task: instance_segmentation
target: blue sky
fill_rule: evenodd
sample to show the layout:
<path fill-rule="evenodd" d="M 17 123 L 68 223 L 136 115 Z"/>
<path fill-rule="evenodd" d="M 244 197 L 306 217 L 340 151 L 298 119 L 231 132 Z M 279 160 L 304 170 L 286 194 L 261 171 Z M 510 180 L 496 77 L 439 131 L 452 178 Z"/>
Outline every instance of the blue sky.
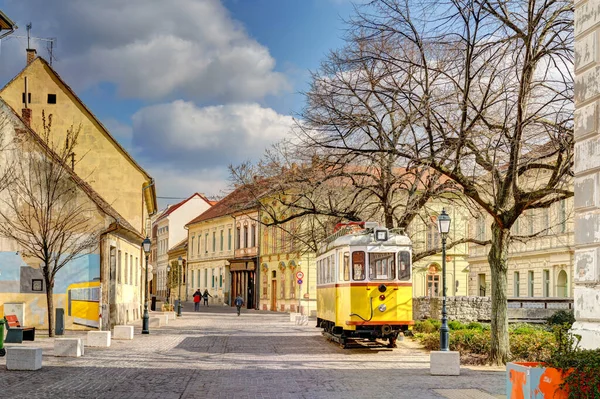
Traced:
<path fill-rule="evenodd" d="M 158 195 L 162 197 L 185 197 L 196 191 L 212 196 L 221 195 L 227 188 L 227 165 L 258 158 L 267 146 L 285 137 L 292 123 L 292 118 L 303 106 L 302 91 L 308 88 L 310 70 L 315 70 L 328 51 L 343 45 L 344 21 L 354 10 L 349 0 L 101 0 L 74 1 L 66 0 L 0 0 L 0 9 L 18 24 L 19 28 L 15 35 L 26 36 L 26 23 L 33 23 L 32 36 L 57 39 L 55 68 L 121 143 L 157 181 Z M 24 66 L 26 39 L 12 37 L 2 41 L 0 49 L 0 81 L 2 86 Z M 41 56 L 48 57 L 44 42 L 33 41 Z M 162 199 L 161 206 L 177 201 Z"/>

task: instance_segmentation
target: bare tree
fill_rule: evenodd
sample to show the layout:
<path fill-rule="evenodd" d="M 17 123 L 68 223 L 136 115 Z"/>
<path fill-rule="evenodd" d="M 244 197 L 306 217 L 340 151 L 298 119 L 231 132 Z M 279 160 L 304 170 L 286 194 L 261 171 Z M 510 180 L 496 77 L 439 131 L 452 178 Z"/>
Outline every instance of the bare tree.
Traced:
<path fill-rule="evenodd" d="M 95 250 L 99 242 L 99 237 L 103 227 L 103 219 L 98 214 L 90 199 L 80 190 L 68 165 L 73 150 L 77 144 L 79 130 L 69 129 L 64 146 L 52 145 L 51 130 L 52 115 L 49 115 L 47 121 L 43 112 L 43 134 L 38 137 L 21 132 L 15 148 L 18 152 L 15 163 L 15 176 L 2 199 L 0 210 L 0 235 L 15 242 L 25 255 L 39 260 L 46 287 L 49 335 L 54 337 L 53 289 L 57 272 L 70 262 Z"/>
<path fill-rule="evenodd" d="M 394 68 L 393 74 L 410 78 L 410 83 L 395 87 L 409 99 L 410 110 L 419 114 L 412 119 L 410 139 L 395 148 L 394 154 L 433 169 L 459 184 L 463 193 L 493 219 L 491 243 L 488 255 L 492 276 L 492 338 L 490 363 L 503 364 L 509 359 L 507 304 L 507 287 L 508 253 L 512 225 L 526 210 L 544 208 L 573 195 L 571 185 L 573 154 L 573 3 L 565 0 L 548 1 L 516 0 L 511 2 L 487 0 L 412 1 L 404 0 L 379 0 L 361 8 L 352 23 L 355 43 L 366 41 L 396 43 L 383 51 L 374 52 L 369 56 Z"/>
<path fill-rule="evenodd" d="M 244 164 L 231 169 L 234 183 L 252 185 L 254 176 L 268 179 L 274 201 L 262 202 L 261 210 L 269 216 L 267 224 L 281 226 L 290 221 L 310 215 L 317 216 L 319 223 L 303 223 L 319 230 L 309 232 L 299 229 L 305 237 L 301 241 L 321 240 L 331 233 L 336 223 L 346 221 L 377 220 L 389 228 L 397 227 L 406 229 L 418 219 L 429 220 L 426 204 L 432 199 L 446 196 L 447 202 L 460 201 L 462 197 L 446 195 L 458 187 L 454 182 L 433 169 L 410 161 L 395 154 L 396 148 L 406 141 L 405 136 L 411 134 L 411 124 L 418 113 L 411 109 L 405 92 L 393 89 L 411 83 L 409 78 L 393 74 L 387 64 L 368 56 L 376 51 L 383 51 L 390 44 L 384 40 L 376 43 L 365 41 L 331 53 L 312 76 L 311 89 L 305 94 L 306 104 L 296 123 L 293 138 L 278 144 L 266 152 L 264 159 L 257 165 Z M 318 241 L 308 246 L 313 251 L 317 249 Z M 264 194 L 262 189 L 255 194 Z"/>

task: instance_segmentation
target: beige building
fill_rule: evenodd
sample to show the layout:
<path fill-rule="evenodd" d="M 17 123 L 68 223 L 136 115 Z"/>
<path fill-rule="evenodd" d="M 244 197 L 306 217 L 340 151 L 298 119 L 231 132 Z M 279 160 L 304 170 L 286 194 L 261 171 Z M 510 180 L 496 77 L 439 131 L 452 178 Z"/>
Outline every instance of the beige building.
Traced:
<path fill-rule="evenodd" d="M 441 237 L 438 230 L 437 216 L 444 208 L 451 219 L 450 231 L 447 238 L 447 245 L 467 237 L 469 233 L 469 213 L 464 209 L 456 204 L 437 201 L 427 207 L 430 213 L 425 218 L 425 222 L 420 218 L 416 219 L 409 227 L 409 235 L 413 243 L 413 253 L 421 253 L 441 248 Z M 443 282 L 442 273 L 443 264 L 441 251 L 435 255 L 429 256 L 414 263 L 413 268 L 413 297 L 429 296 L 434 297 L 442 296 L 442 286 Z M 447 296 L 463 296 L 469 293 L 469 279 L 468 244 L 459 244 L 447 249 L 446 254 L 446 274 Z"/>
<path fill-rule="evenodd" d="M 572 211 L 573 207 L 572 199 L 554 203 L 549 209 L 530 210 L 520 217 L 512 229 L 513 241 L 509 250 L 507 296 L 512 297 L 573 297 L 573 266 L 574 260 Z M 469 296 L 491 296 L 491 274 L 487 257 L 489 246 L 470 244 L 468 261 L 470 266 Z M 487 217 L 479 217 L 471 221 L 470 225 L 475 238 L 485 240 L 491 238 L 491 219 Z"/>
<path fill-rule="evenodd" d="M 235 220 L 231 213 L 236 204 L 234 196 L 235 191 L 189 222 L 185 226 L 188 230 L 188 250 L 187 289 L 189 297 L 199 288 L 203 293 L 206 289 L 212 297 L 208 301 L 212 304 L 219 304 L 230 303 L 230 289 L 229 260 L 234 257 L 234 239 Z"/>

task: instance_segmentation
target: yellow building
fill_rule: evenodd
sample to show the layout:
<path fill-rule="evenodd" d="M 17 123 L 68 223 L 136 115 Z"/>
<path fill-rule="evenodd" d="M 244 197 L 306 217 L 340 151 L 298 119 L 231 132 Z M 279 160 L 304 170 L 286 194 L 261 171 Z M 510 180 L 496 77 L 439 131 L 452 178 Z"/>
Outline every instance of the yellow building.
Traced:
<path fill-rule="evenodd" d="M 117 227 L 126 225 L 130 227 L 125 237 L 108 239 L 101 245 L 99 257 L 108 261 L 100 261 L 101 269 L 97 274 L 101 282 L 100 312 L 102 328 L 131 321 L 140 317 L 143 294 L 142 273 L 135 273 L 141 266 L 144 255 L 141 246 L 142 239 L 149 234 L 147 223 L 150 215 L 156 213 L 156 193 L 153 179 L 141 167 L 110 134 L 110 133 L 44 59 L 35 56 L 35 50 L 27 49 L 27 66 L 0 90 L 0 98 L 19 114 L 23 113 L 24 120 L 38 136 L 43 130 L 42 110 L 46 117 L 46 124 L 52 114 L 52 145 L 62 146 L 66 141 L 66 132 L 72 127 L 79 132 L 78 143 L 69 163 L 71 168 L 98 200 L 109 204 L 118 216 Z"/>
<path fill-rule="evenodd" d="M 66 329 L 108 328 L 115 324 L 122 324 L 140 317 L 141 290 L 141 265 L 139 261 L 139 244 L 143 238 L 135 228 L 67 165 L 61 164 L 60 160 L 38 135 L 5 102 L 0 100 L 0 116 L 3 122 L 1 134 L 6 143 L 13 142 L 17 147 L 13 150 L 20 154 L 26 151 L 38 151 L 43 156 L 48 156 L 67 170 L 71 181 L 77 189 L 76 202 L 89 210 L 89 224 L 100 230 L 99 242 L 96 250 L 83 254 L 65 265 L 56 274 L 54 289 L 54 307 L 64 309 Z M 40 260 L 31 255 L 25 255 L 16 243 L 0 238 L 0 317 L 6 314 L 16 314 L 21 324 L 47 329 L 48 325 L 45 282 L 40 268 Z M 3 163 L 12 151 L 6 149 L 0 153 Z M 7 207 L 3 201 L 0 206 Z"/>
<path fill-rule="evenodd" d="M 182 302 L 188 300 L 187 283 L 187 262 L 188 242 L 187 237 L 174 246 L 168 251 L 168 274 L 167 278 L 169 290 L 169 294 L 168 299 L 170 304 L 174 304 L 175 300 L 179 300 L 181 297 Z"/>
<path fill-rule="evenodd" d="M 37 132 L 43 131 L 42 110 L 47 118 L 52 114 L 52 138 L 55 143 L 64 143 L 66 133 L 69 128 L 80 129 L 79 140 L 76 150 L 72 156 L 72 164 L 76 173 L 86 182 L 139 232 L 145 234 L 147 216 L 156 212 L 156 195 L 153 180 L 114 138 L 104 126 L 43 58 L 35 56 L 35 50 L 28 50 L 26 67 L 0 90 L 0 97 L 18 113 L 24 108 L 30 109 L 32 129 Z"/>
<path fill-rule="evenodd" d="M 291 221 L 279 226 L 262 226 L 260 258 L 261 278 L 260 285 L 260 309 L 282 312 L 297 312 L 307 315 L 316 315 L 316 271 L 315 254 L 303 251 L 297 241 L 298 231 L 301 227 L 303 221 L 299 219 Z M 296 277 L 301 272 L 301 279 Z"/>

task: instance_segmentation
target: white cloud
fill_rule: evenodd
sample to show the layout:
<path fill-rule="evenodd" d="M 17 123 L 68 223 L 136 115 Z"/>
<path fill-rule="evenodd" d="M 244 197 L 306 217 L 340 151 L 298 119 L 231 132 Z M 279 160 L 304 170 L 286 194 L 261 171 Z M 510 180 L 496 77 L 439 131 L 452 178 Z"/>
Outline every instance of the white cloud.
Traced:
<path fill-rule="evenodd" d="M 292 117 L 280 114 L 269 108 L 264 108 L 254 103 L 198 107 L 190 102 L 179 100 L 169 103 L 149 106 L 133 114 L 133 145 L 142 149 L 144 156 L 150 156 L 154 159 L 169 159 L 173 162 L 188 167 L 192 165 L 220 165 L 225 166 L 230 163 L 237 163 L 247 159 L 256 159 L 261 156 L 266 147 L 286 137 L 293 123 Z"/>
<path fill-rule="evenodd" d="M 202 101 L 250 101 L 289 89 L 289 83 L 284 75 L 274 70 L 275 62 L 268 49 L 250 37 L 241 25 L 232 19 L 226 8 L 217 0 L 182 0 L 160 1 L 136 0 L 71 1 L 67 0 L 31 0 L 24 4 L 13 5 L 17 9 L 10 11 L 44 22 L 35 24 L 33 33 L 40 37 L 60 37 L 57 53 L 59 60 L 54 66 L 79 89 L 93 86 L 101 82 L 113 82 L 121 96 L 151 100 L 174 98 L 178 97 Z"/>
<path fill-rule="evenodd" d="M 199 107 L 191 102 L 178 100 L 173 102 L 146 107 L 135 113 L 132 118 L 132 144 L 136 155 L 149 173 L 156 179 L 159 196 L 171 196 L 184 197 L 195 191 L 203 192 L 209 195 L 220 195 L 227 187 L 228 172 L 227 165 L 238 164 L 245 160 L 257 160 L 268 146 L 288 136 L 293 121 L 292 117 L 280 114 L 269 108 L 264 108 L 254 103 L 235 104 L 216 106 Z"/>

